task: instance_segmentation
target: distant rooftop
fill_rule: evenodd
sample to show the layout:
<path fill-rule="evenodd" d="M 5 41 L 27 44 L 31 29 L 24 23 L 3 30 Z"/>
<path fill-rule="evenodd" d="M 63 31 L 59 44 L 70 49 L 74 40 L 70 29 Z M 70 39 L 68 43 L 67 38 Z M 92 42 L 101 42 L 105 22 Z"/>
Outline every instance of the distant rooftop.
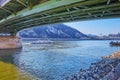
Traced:
<path fill-rule="evenodd" d="M 11 0 L 0 0 L 0 7 L 2 7 Z"/>

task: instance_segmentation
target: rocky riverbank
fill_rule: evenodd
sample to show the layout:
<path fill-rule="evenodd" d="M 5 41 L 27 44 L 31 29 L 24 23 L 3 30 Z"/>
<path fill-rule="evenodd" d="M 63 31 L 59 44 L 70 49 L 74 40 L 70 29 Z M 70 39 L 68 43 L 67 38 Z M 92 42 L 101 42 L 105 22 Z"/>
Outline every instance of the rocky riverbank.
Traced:
<path fill-rule="evenodd" d="M 116 52 L 109 56 L 104 57 L 98 62 L 90 64 L 92 65 L 88 68 L 90 69 L 85 70 L 81 69 L 80 70 L 77 74 L 71 75 L 71 76 L 66 78 L 65 80 L 120 80 L 120 51 L 119 51 L 117 52 Z"/>

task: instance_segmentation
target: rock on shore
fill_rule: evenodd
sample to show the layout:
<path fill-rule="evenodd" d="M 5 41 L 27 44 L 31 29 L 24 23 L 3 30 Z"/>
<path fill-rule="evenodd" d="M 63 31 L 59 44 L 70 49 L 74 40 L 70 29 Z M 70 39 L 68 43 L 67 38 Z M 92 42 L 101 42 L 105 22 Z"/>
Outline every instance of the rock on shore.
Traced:
<path fill-rule="evenodd" d="M 66 78 L 65 80 L 120 80 L 120 51 L 119 51 L 117 52 L 116 52 L 113 54 L 107 57 L 103 58 L 102 59 L 102 60 L 95 63 L 92 63 L 90 67 L 88 68 L 90 69 L 82 70 L 84 69 L 80 69 L 80 71 L 78 73 Z"/>
<path fill-rule="evenodd" d="M 109 56 L 103 57 L 106 58 L 120 58 L 120 51 L 118 51 Z"/>

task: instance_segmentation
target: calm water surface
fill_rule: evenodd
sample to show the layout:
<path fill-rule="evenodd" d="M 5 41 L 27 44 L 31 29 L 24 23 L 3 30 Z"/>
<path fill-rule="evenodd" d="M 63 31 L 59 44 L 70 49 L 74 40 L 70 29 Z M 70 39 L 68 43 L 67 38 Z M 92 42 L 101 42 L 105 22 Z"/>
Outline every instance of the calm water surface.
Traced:
<path fill-rule="evenodd" d="M 92 41 L 58 41 L 51 44 L 28 44 L 29 42 L 27 41 L 23 42 L 23 49 L 21 50 L 12 52 L 8 51 L 4 52 L 5 53 L 4 55 L 0 55 L 0 62 L 7 64 L 10 64 L 17 68 L 14 69 L 15 71 L 19 69 L 19 70 L 20 71 L 15 73 L 23 73 L 22 77 L 23 76 L 27 75 L 28 76 L 32 76 L 31 80 L 35 79 L 40 80 L 62 80 L 68 76 L 73 75 L 71 74 L 77 73 L 80 69 L 81 68 L 85 69 L 89 67 L 91 63 L 95 62 L 101 59 L 102 55 L 103 56 L 109 55 L 118 50 L 120 50 L 120 47 L 113 47 L 109 46 L 109 42 L 111 41 L 95 41 L 90 40 Z M 7 75 L 5 69 L 4 71 L 4 75 Z M 1 77 L 0 76 L 0 80 L 3 80 L 1 79 L 5 76 Z M 11 79 L 8 80 L 17 80 L 13 78 Z M 31 79 L 26 78 L 24 80 L 29 80 Z M 19 78 L 21 75 L 19 76 L 20 75 L 16 76 Z M 4 64 L 0 64 L 0 65 L 4 66 Z M 3 67 L 0 69 L 4 69 Z M 10 70 L 12 69 L 8 69 L 8 71 Z M 21 70 L 24 72 L 20 72 Z M 2 53 L 1 51 L 0 53 Z M 13 73 L 12 75 L 14 75 Z M 22 80 L 24 79 L 20 79 Z"/>

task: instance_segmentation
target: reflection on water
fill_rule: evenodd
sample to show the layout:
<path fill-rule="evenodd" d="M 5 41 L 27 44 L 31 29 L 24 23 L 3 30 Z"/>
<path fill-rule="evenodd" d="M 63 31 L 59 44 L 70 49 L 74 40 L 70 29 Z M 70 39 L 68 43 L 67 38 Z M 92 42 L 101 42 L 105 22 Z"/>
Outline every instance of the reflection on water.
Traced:
<path fill-rule="evenodd" d="M 9 49 L 7 50 L 0 50 L 0 61 L 7 63 L 9 63 L 13 64 L 14 63 L 13 56 L 13 55 L 21 52 L 21 49 Z"/>
<path fill-rule="evenodd" d="M 23 43 L 24 48 L 25 48 L 32 50 L 46 50 L 57 49 L 61 49 L 74 48 L 80 46 L 76 43 L 74 43 L 69 41 L 65 42 L 57 41 L 58 42 L 54 42 L 50 44 L 30 44 L 29 42 L 25 43 Z M 27 49 L 23 49 L 25 50 Z M 69 44 L 69 42 L 70 42 L 70 43 Z"/>
<path fill-rule="evenodd" d="M 32 80 L 32 77 L 23 71 L 19 69 L 17 69 L 19 68 L 14 65 L 14 54 L 17 54 L 21 52 L 21 49 L 11 49 L 9 50 L 0 50 L 0 80 Z"/>

